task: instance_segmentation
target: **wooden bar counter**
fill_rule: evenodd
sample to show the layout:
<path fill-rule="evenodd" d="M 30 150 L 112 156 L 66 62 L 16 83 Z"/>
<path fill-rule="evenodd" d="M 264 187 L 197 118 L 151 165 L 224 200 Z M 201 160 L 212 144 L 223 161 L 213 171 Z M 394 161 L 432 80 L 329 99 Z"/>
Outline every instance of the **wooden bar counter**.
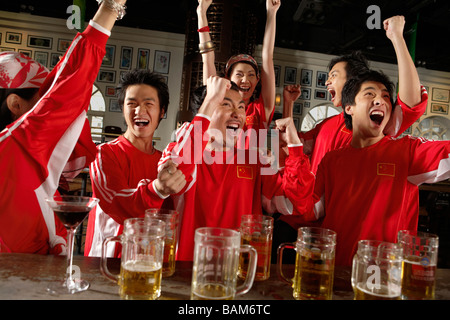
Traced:
<path fill-rule="evenodd" d="M 119 300 L 118 289 L 117 285 L 103 276 L 100 271 L 100 258 L 93 258 L 75 255 L 73 264 L 79 267 L 81 274 L 81 278 L 90 282 L 90 288 L 84 292 L 57 296 L 47 293 L 46 289 L 49 282 L 63 280 L 66 267 L 66 258 L 49 255 L 20 254 L 0 253 L 0 300 Z M 237 296 L 235 300 L 293 300 L 292 293 L 292 287 L 279 279 L 276 270 L 276 265 L 272 265 L 270 279 L 254 283 L 252 289 L 245 295 Z M 175 274 L 170 277 L 162 279 L 162 292 L 160 300 L 189 300 L 191 283 L 192 267 L 192 262 L 177 262 Z M 333 300 L 353 300 L 353 294 L 350 282 L 351 269 L 336 267 L 334 285 Z M 436 300 L 450 300 L 450 269 L 437 269 Z M 108 259 L 108 266 L 111 272 L 118 273 L 120 265 L 119 259 Z M 286 276 L 293 275 L 294 265 L 286 265 L 284 271 Z"/>

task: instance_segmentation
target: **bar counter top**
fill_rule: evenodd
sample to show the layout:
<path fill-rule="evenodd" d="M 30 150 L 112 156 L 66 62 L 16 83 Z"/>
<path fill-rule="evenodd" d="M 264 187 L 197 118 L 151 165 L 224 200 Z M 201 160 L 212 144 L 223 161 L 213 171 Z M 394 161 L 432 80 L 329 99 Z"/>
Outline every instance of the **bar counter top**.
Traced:
<path fill-rule="evenodd" d="M 47 292 L 46 288 L 50 282 L 63 280 L 66 267 L 66 257 L 62 256 L 8 253 L 0 253 L 0 300 L 119 300 L 118 285 L 102 275 L 100 271 L 100 258 L 85 257 L 80 255 L 75 255 L 73 264 L 79 268 L 82 279 L 89 281 L 91 287 L 86 291 L 80 293 L 55 296 Z M 272 265 L 270 279 L 263 281 L 255 281 L 252 288 L 247 294 L 236 296 L 235 300 L 293 300 L 292 287 L 278 278 L 276 270 L 276 265 Z M 189 300 L 192 274 L 192 262 L 177 262 L 174 275 L 162 279 L 161 296 L 158 300 Z M 353 300 L 353 293 L 350 282 L 351 272 L 351 267 L 335 267 L 333 300 Z M 450 269 L 437 269 L 435 296 L 436 300 L 450 300 Z M 108 262 L 108 267 L 112 273 L 119 273 L 120 265 L 120 259 L 110 258 Z M 286 276 L 293 276 L 294 265 L 285 265 L 283 270 Z"/>

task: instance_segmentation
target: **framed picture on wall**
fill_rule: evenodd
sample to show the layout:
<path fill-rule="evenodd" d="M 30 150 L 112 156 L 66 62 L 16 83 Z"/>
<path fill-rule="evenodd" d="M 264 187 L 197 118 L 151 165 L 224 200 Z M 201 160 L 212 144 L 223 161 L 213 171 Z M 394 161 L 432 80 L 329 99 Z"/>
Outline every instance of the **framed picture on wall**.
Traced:
<path fill-rule="evenodd" d="M 431 112 L 434 113 L 444 114 L 448 114 L 449 109 L 449 105 L 447 104 L 436 103 L 432 103 L 431 106 Z"/>
<path fill-rule="evenodd" d="M 62 58 L 62 54 L 58 53 L 51 53 L 50 61 L 49 66 L 51 68 L 55 67 L 58 62 L 59 62 L 60 58 L 61 56 Z"/>
<path fill-rule="evenodd" d="M 328 74 L 326 72 L 318 71 L 317 72 L 316 86 L 319 88 L 326 88 L 326 83 L 328 76 Z"/>
<path fill-rule="evenodd" d="M 64 52 L 70 47 L 72 40 L 66 39 L 58 39 L 58 42 L 57 51 Z"/>
<path fill-rule="evenodd" d="M 315 94 L 314 98 L 320 100 L 326 100 L 327 98 L 327 94 L 328 94 L 327 90 L 325 90 L 315 89 Z"/>
<path fill-rule="evenodd" d="M 299 99 L 306 100 L 310 100 L 311 98 L 311 89 L 309 88 L 301 88 L 301 94 L 299 98 Z"/>
<path fill-rule="evenodd" d="M 110 99 L 109 107 L 109 111 L 112 112 L 122 112 L 121 108 L 120 107 L 117 99 Z"/>
<path fill-rule="evenodd" d="M 34 54 L 34 60 L 39 63 L 46 67 L 47 67 L 48 57 L 48 52 L 35 51 Z"/>
<path fill-rule="evenodd" d="M 16 51 L 16 49 L 14 48 L 4 47 L 0 47 L 0 52 L 9 51 Z"/>
<path fill-rule="evenodd" d="M 156 50 L 155 53 L 153 71 L 156 72 L 164 74 L 168 74 L 169 73 L 170 59 L 170 52 Z"/>
<path fill-rule="evenodd" d="M 280 85 L 281 66 L 277 65 L 274 65 L 275 79 L 276 83 L 276 87 L 279 87 Z"/>
<path fill-rule="evenodd" d="M 434 101 L 443 102 L 449 102 L 450 96 L 450 90 L 435 88 L 433 88 L 432 96 L 432 100 Z"/>
<path fill-rule="evenodd" d="M 312 84 L 312 70 L 304 69 L 302 69 L 301 74 L 300 84 L 303 86 L 311 86 Z"/>
<path fill-rule="evenodd" d="M 137 68 L 140 69 L 148 69 L 149 67 L 149 62 L 150 50 L 146 49 L 142 49 L 140 48 L 138 49 L 137 58 Z"/>
<path fill-rule="evenodd" d="M 132 58 L 133 48 L 131 47 L 126 47 L 122 46 L 121 48 L 120 67 L 121 69 L 125 69 L 130 70 L 132 66 Z"/>
<path fill-rule="evenodd" d="M 5 42 L 7 43 L 20 44 L 21 44 L 22 40 L 22 34 L 20 33 L 10 32 L 6 32 Z"/>
<path fill-rule="evenodd" d="M 284 82 L 287 84 L 295 84 L 296 82 L 297 69 L 292 67 L 285 67 L 285 77 Z"/>
<path fill-rule="evenodd" d="M 105 50 L 106 48 L 106 52 L 102 62 L 102 67 L 114 67 L 115 49 L 115 45 L 106 45 Z"/>
<path fill-rule="evenodd" d="M 115 87 L 111 86 L 106 86 L 105 95 L 105 96 L 114 97 L 116 96 L 117 92 Z"/>
<path fill-rule="evenodd" d="M 37 36 L 29 35 L 28 38 L 27 46 L 30 47 L 42 48 L 47 49 L 51 49 L 52 47 L 52 38 Z"/>
<path fill-rule="evenodd" d="M 116 72 L 114 71 L 104 70 L 100 70 L 98 74 L 97 81 L 101 82 L 105 82 L 114 83 L 115 81 Z"/>
<path fill-rule="evenodd" d="M 296 115 L 300 115 L 302 114 L 303 104 L 299 102 L 295 102 L 293 106 L 293 114 Z"/>

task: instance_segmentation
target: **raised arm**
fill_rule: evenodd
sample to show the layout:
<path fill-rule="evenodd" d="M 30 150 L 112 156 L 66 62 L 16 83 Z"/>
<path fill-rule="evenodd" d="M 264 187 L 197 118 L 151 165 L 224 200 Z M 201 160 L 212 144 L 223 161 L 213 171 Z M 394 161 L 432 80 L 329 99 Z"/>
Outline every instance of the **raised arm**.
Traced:
<path fill-rule="evenodd" d="M 111 31 L 115 23 L 119 16 L 119 13 L 125 13 L 125 6 L 126 0 L 111 0 L 109 1 L 102 1 L 100 5 L 98 10 L 92 20 L 98 24 L 102 27 L 109 31 Z M 117 3 L 114 5 L 116 9 L 113 8 L 111 2 Z"/>
<path fill-rule="evenodd" d="M 276 28 L 276 15 L 281 3 L 280 0 L 266 0 L 267 15 L 262 51 L 261 89 L 261 93 L 264 103 L 266 119 L 269 119 L 275 106 L 275 76 L 273 60 L 273 54 L 275 42 Z"/>
<path fill-rule="evenodd" d="M 283 118 L 290 117 L 294 116 L 293 115 L 293 109 L 294 101 L 295 101 L 300 97 L 301 93 L 300 88 L 302 87 L 298 84 L 294 85 L 288 85 L 284 87 L 283 94 L 283 110 L 282 114 Z"/>
<path fill-rule="evenodd" d="M 203 84 L 206 85 L 208 77 L 217 75 L 215 65 L 215 54 L 213 48 L 211 49 L 213 45 L 210 35 L 207 17 L 207 11 L 209 7 L 212 3 L 212 0 L 198 0 L 199 4 L 197 8 L 198 25 L 199 41 L 199 49 L 202 57 L 203 67 Z"/>
<path fill-rule="evenodd" d="M 403 35 L 405 20 L 403 16 L 394 16 L 384 21 L 383 24 L 386 31 L 386 36 L 391 40 L 397 57 L 399 80 L 399 96 L 404 103 L 409 107 L 413 107 L 417 105 L 421 102 L 421 87 L 419 77 L 416 68 L 408 50 L 406 43 L 403 37 Z"/>

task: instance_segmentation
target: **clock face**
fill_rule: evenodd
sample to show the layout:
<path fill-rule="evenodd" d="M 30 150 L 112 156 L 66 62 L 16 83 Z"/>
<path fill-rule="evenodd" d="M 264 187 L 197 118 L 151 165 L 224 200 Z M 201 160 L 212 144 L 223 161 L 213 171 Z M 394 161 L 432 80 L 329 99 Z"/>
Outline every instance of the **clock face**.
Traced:
<path fill-rule="evenodd" d="M 302 121 L 301 128 L 301 132 L 306 132 L 312 129 L 319 123 L 325 119 L 332 116 L 337 115 L 342 111 L 335 107 L 332 103 L 328 104 L 319 105 L 311 109 L 305 116 Z"/>
<path fill-rule="evenodd" d="M 439 116 L 432 116 L 427 118 L 426 118 L 420 122 L 414 131 L 413 136 L 425 138 L 429 140 L 450 140 L 450 120 L 446 118 Z"/>

